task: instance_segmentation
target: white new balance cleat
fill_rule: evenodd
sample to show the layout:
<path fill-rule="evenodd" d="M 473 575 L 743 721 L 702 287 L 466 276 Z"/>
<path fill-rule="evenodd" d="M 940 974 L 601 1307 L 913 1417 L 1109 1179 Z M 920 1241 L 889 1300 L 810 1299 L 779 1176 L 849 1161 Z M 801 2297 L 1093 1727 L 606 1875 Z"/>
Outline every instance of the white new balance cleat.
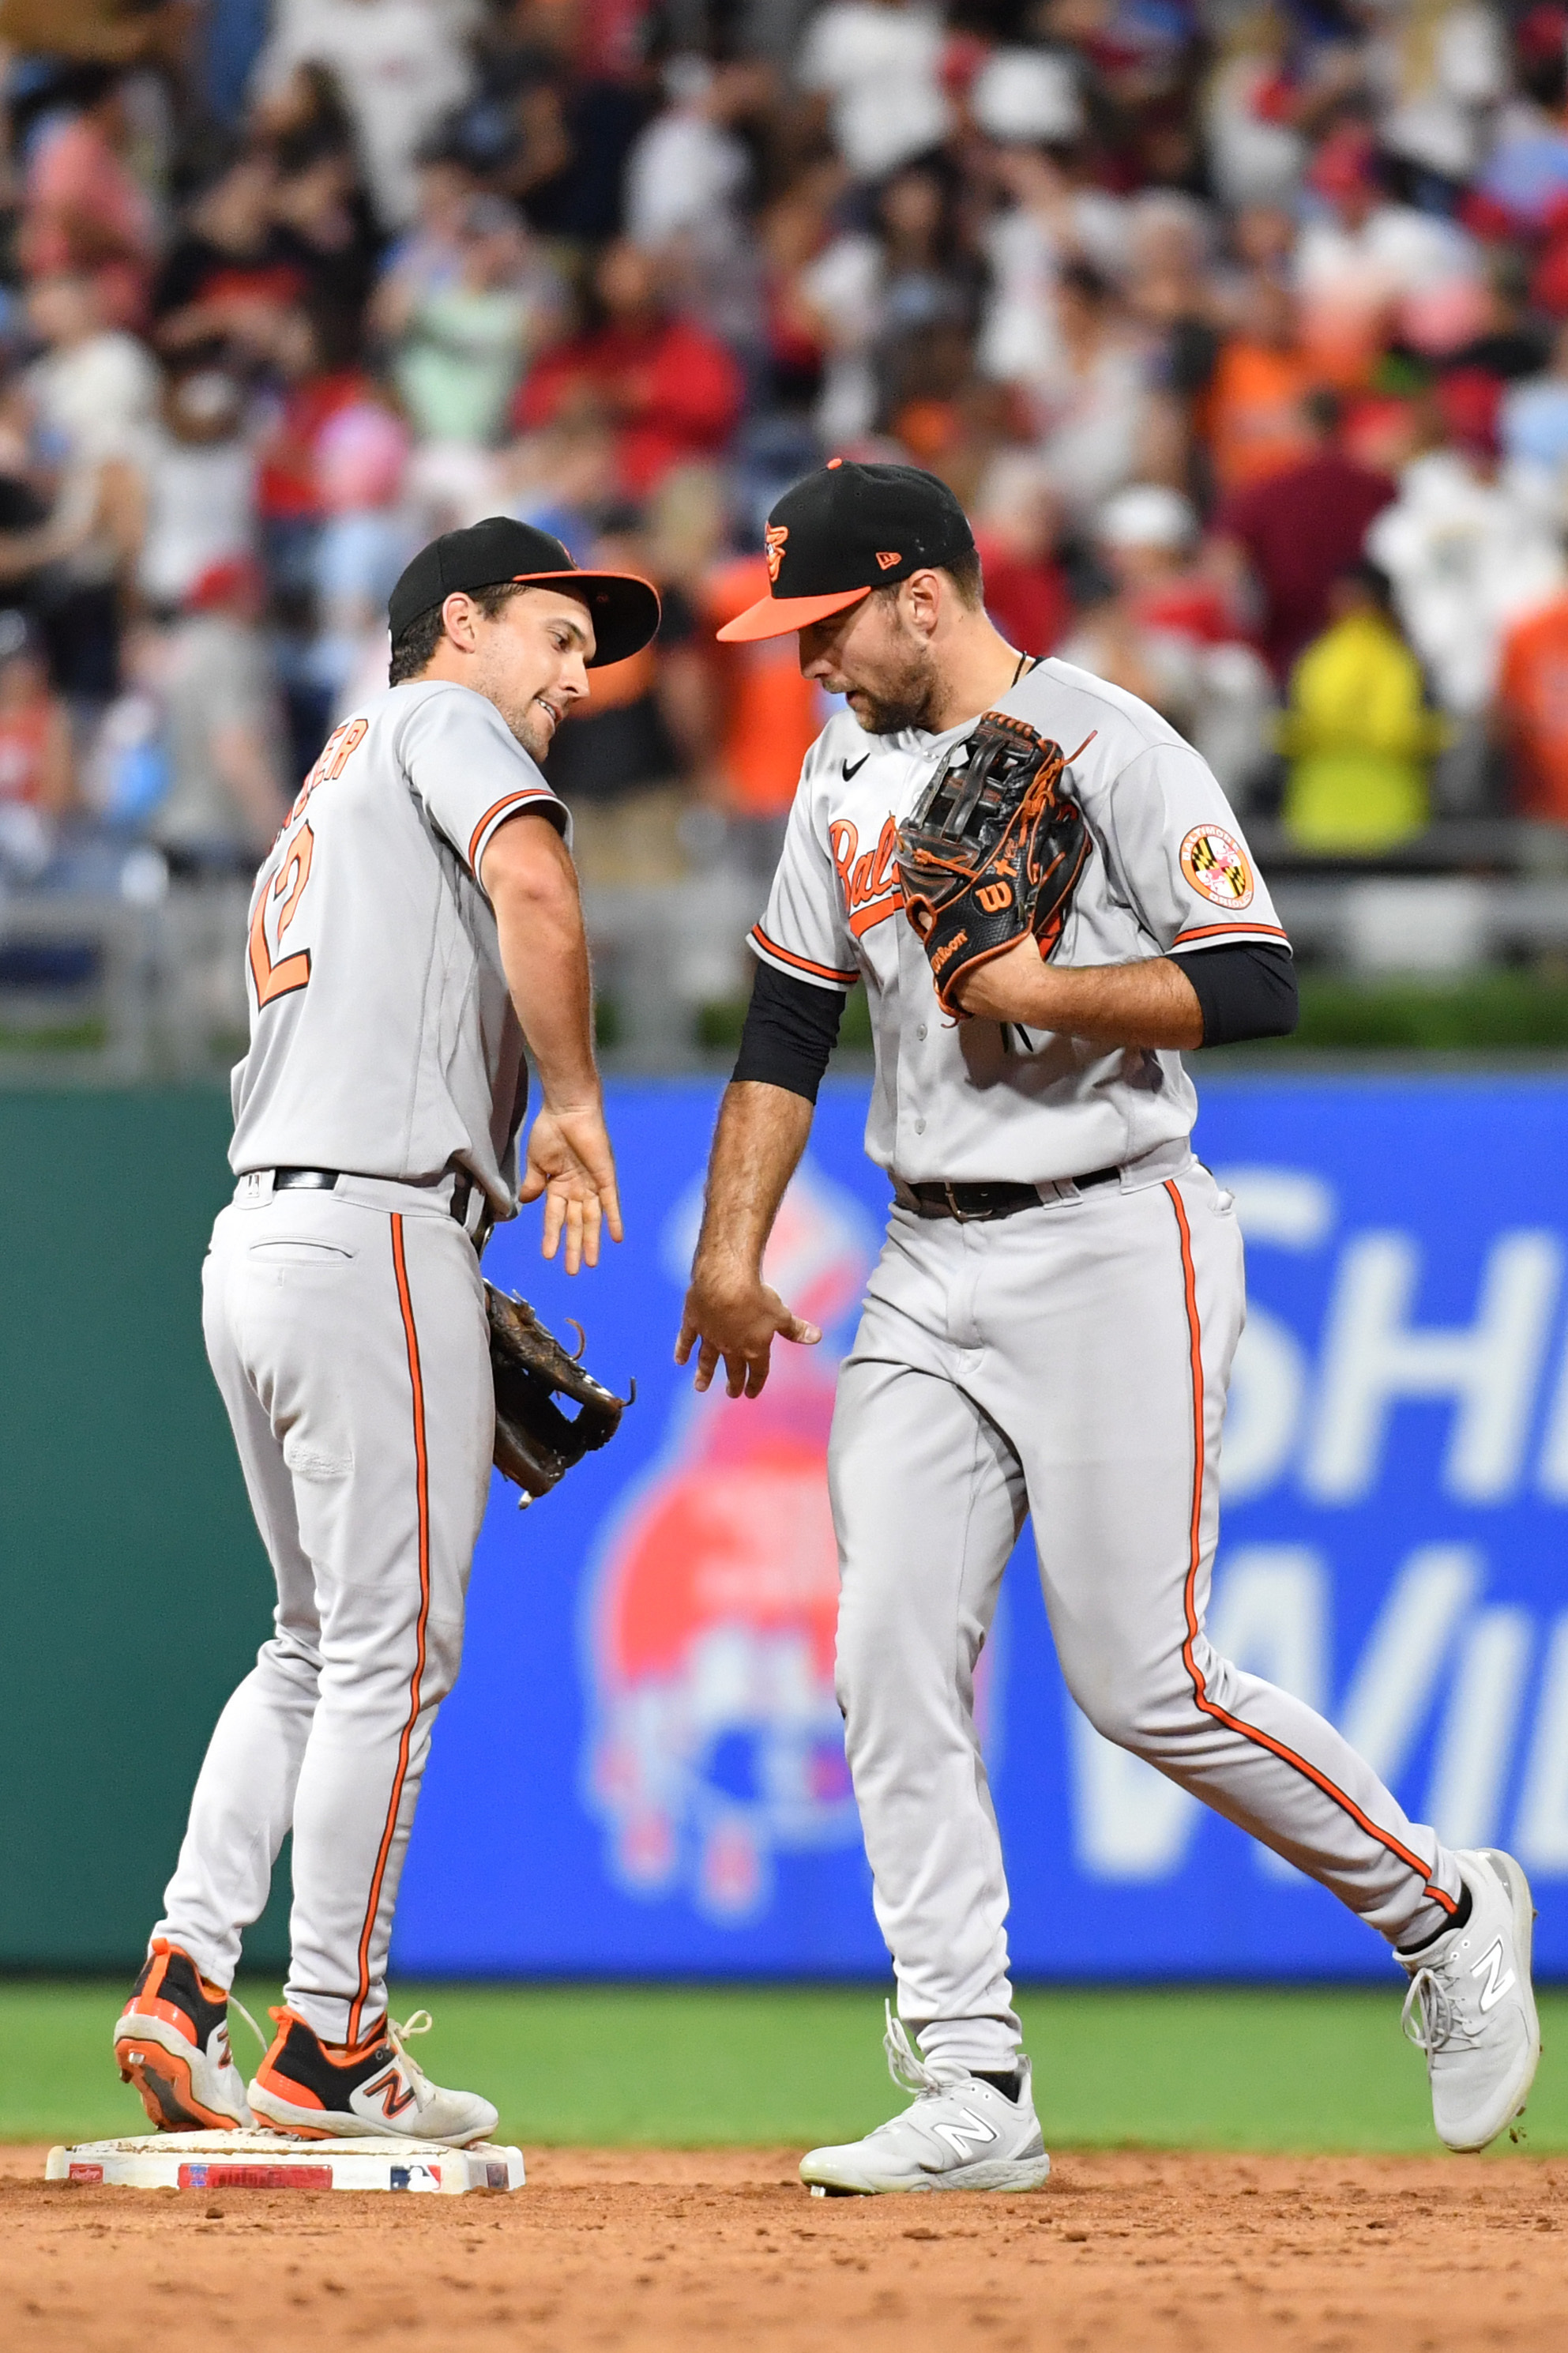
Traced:
<path fill-rule="evenodd" d="M 302 2019 L 286 2008 L 270 2012 L 279 2030 L 248 2089 L 249 2103 L 257 2125 L 308 2138 L 381 2135 L 444 2143 L 458 2148 L 488 2138 L 499 2121 L 497 2109 L 481 2096 L 433 2084 L 405 2050 L 405 2039 L 429 2030 L 430 2013 L 419 2010 L 401 2027 L 387 2019 L 353 2049 L 325 2045 Z"/>
<path fill-rule="evenodd" d="M 1415 1953 L 1395 1955 L 1412 1978 L 1401 2021 L 1409 2039 L 1426 2053 L 1436 2130 L 1447 2147 L 1459 2153 L 1481 2150 L 1523 2111 L 1538 2064 L 1541 2042 L 1531 1975 L 1533 1911 L 1530 1884 L 1520 1863 L 1500 1850 L 1459 1850 L 1455 1856 L 1473 1903 L 1468 1920 Z"/>
<path fill-rule="evenodd" d="M 815 2195 L 858 2195 L 959 2190 L 1022 2191 L 1040 2187 L 1051 2170 L 1032 2099 L 1030 2062 L 1019 2054 L 1019 2087 L 1016 2101 L 974 2075 L 938 2078 L 919 2057 L 889 2004 L 885 2046 L 893 2080 L 917 2096 L 910 2108 L 855 2143 L 815 2148 L 801 2161 L 801 2178 Z"/>

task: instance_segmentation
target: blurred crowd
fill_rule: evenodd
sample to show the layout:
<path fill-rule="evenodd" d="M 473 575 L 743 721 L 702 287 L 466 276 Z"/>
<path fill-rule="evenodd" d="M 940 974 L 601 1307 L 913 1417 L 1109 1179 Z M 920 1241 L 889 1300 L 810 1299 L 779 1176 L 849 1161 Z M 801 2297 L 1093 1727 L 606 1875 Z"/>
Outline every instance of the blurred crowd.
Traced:
<path fill-rule="evenodd" d="M 712 628 L 763 586 L 762 521 L 781 489 L 832 452 L 912 460 L 948 479 L 974 516 L 993 616 L 1021 648 L 1061 654 L 1146 697 L 1205 753 L 1243 812 L 1276 818 L 1302 855 L 1375 857 L 1447 817 L 1517 818 L 1543 865 L 1568 856 L 1568 6 L 1419 0 L 0 0 L 0 876 L 14 884 L 153 888 L 248 872 L 336 713 L 385 680 L 385 594 L 409 554 L 434 532 L 502 512 L 556 531 L 580 559 L 644 571 L 666 597 L 658 646 L 596 678 L 591 708 L 562 730 L 550 771 L 576 813 L 580 865 L 605 906 L 723 874 L 741 899 L 762 890 L 821 699 L 798 678 L 793 640 L 721 649 Z"/>

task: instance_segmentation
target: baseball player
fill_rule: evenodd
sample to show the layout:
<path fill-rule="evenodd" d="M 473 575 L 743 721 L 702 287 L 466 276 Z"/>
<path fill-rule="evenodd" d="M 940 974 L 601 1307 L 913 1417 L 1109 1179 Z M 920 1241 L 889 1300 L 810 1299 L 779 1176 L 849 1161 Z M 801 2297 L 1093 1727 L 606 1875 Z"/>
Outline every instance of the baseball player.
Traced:
<path fill-rule="evenodd" d="M 147 1961 L 114 2034 L 115 2056 L 156 2126 L 175 2130 L 256 2124 L 306 2134 L 407 2134 L 459 2146 L 486 2137 L 498 2113 L 483 2097 L 431 2084 L 386 2017 L 385 1968 L 396 1893 L 436 1713 L 458 1673 L 469 1565 L 489 1491 L 495 1407 L 479 1255 L 493 1222 L 543 1197 L 543 1250 L 575 1273 L 622 1225 L 593 1048 L 589 972 L 565 811 L 538 766 L 593 667 L 628 657 L 655 634 L 659 600 L 646 581 L 578 571 L 560 542 L 511 520 L 492 519 L 437 539 L 412 560 L 390 597 L 391 688 L 334 730 L 259 871 L 249 912 L 250 1044 L 234 1076 L 236 1196 L 217 1217 L 204 1276 L 204 1335 L 279 1588 L 274 1631 L 216 1725 Z M 289 1971 L 276 2035 L 247 2090 L 228 2049 L 226 2010 L 245 1928 L 261 1911 L 284 1834 L 293 1831 Z M 525 1041 L 542 1088 L 520 1186 L 517 1141 L 528 1088 Z"/>
<path fill-rule="evenodd" d="M 803 1146 L 847 990 L 866 984 L 877 1057 L 866 1146 L 894 1187 L 887 1238 L 839 1382 L 828 1472 L 842 1571 L 837 1673 L 850 1767 L 899 1996 L 889 2063 L 914 2104 L 859 2142 L 810 2152 L 802 2177 L 823 2193 L 1034 2187 L 1049 2171 L 1009 1983 L 1006 1880 L 972 1705 L 974 1670 L 1023 1516 L 1031 1514 L 1048 1616 L 1066 1682 L 1091 1723 L 1320 1881 L 1387 1940 L 1410 1978 L 1406 2029 L 1427 2054 L 1437 2133 L 1455 2149 L 1488 2143 L 1523 2106 L 1540 2051 L 1530 1973 L 1531 1904 L 1523 1872 L 1506 1854 L 1447 1851 L 1313 1710 L 1215 1654 L 1203 1631 L 1218 1524 L 1217 1467 L 1226 1382 L 1244 1314 L 1242 1248 L 1232 1202 L 1189 1148 L 1196 1103 L 1181 1050 L 1289 1030 L 1295 1019 L 1289 948 L 1237 821 L 1203 760 L 1149 707 L 1068 663 L 1020 654 L 989 623 L 971 530 L 950 492 L 914 469 L 834 461 L 781 499 L 767 526 L 772 592 L 720 633 L 742 639 L 798 629 L 804 674 L 847 700 L 807 754 L 770 902 L 750 942 L 759 963 L 742 1050 L 712 1146 L 706 1208 L 677 1355 L 706 1388 L 722 1359 L 731 1396 L 760 1392 L 774 1339 L 818 1339 L 762 1281 L 763 1244 Z M 969 739 L 993 758 L 1033 760 L 1042 830 L 973 877 L 963 923 L 910 898 L 915 852 L 952 878 L 963 857 L 933 816 L 977 799 Z M 1048 929 L 1007 932 L 1001 909 L 1023 871 L 1057 893 Z"/>

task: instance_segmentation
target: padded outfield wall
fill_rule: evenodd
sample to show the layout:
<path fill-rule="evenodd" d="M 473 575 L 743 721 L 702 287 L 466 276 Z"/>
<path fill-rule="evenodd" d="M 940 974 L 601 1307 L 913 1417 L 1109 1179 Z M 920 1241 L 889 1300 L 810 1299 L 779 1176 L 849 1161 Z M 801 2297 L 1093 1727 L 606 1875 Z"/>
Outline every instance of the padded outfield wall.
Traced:
<path fill-rule="evenodd" d="M 860 1154 L 861 1088 L 830 1087 L 776 1243 L 775 1279 L 828 1333 L 821 1351 L 790 1352 L 758 1405 L 695 1399 L 669 1357 L 717 1084 L 620 1084 L 612 1098 L 630 1237 L 605 1270 L 574 1284 L 538 1263 L 532 1219 L 496 1238 L 486 1266 L 551 1315 L 584 1318 L 595 1370 L 640 1388 L 617 1442 L 525 1516 L 499 1484 L 477 1558 L 465 1672 L 439 1726 L 398 1921 L 404 1970 L 504 1975 L 876 1974 L 885 1968 L 843 1768 L 830 1670 L 835 1567 L 821 1474 L 833 1376 L 878 1240 L 886 1187 Z M 1451 1841 L 1513 1845 L 1537 1883 L 1542 1968 L 1568 1976 L 1568 1092 L 1559 1079 L 1216 1079 L 1200 1065 L 1203 1155 L 1238 1195 L 1253 1303 L 1232 1397 L 1212 1631 L 1234 1655 L 1326 1708 Z M 0 1097 L 0 1166 L 8 1243 L 0 1281 L 0 1444 L 7 1705 L 0 1724 L 0 1964 L 40 1968 L 119 1963 L 136 1951 L 174 1852 L 187 1786 L 216 1710 L 267 1628 L 268 1577 L 199 1349 L 198 1271 L 205 1229 L 226 1189 L 223 1099 L 191 1094 Z M 1015 1883 L 1014 1948 L 1023 1976 L 1384 1976 L 1382 1948 L 1327 1897 L 1089 1731 L 1055 1673 L 1026 1535 L 1009 1573 L 984 1678 L 984 1736 Z M 278 1903 L 251 1942 L 258 1964 L 279 1952 Z"/>

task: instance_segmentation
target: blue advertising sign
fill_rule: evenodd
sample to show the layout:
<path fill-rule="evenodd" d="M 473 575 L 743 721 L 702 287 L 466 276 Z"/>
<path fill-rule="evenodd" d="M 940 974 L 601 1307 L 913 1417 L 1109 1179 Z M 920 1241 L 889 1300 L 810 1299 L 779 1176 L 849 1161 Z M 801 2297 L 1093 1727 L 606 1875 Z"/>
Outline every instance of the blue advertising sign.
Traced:
<path fill-rule="evenodd" d="M 671 1358 L 718 1087 L 652 1082 L 616 1088 L 610 1108 L 624 1180 L 628 1240 L 574 1284 L 537 1259 L 537 1221 L 526 1216 L 490 1244 L 486 1272 L 526 1294 L 550 1321 L 584 1321 L 596 1372 L 639 1387 L 616 1443 L 521 1519 L 499 1480 L 475 1565 L 466 1664 L 438 1725 L 398 1913 L 396 1961 L 405 1972 L 858 1975 L 884 1970 L 831 1685 L 837 1565 L 823 1469 L 835 1375 L 880 1236 L 888 1187 L 862 1155 L 863 1091 L 829 1086 L 773 1241 L 769 1274 L 792 1304 L 825 1326 L 820 1350 L 781 1349 L 761 1400 L 698 1399 Z M 1538 1965 L 1568 1975 L 1568 1085 L 1548 1080 L 1236 1080 L 1206 1082 L 1197 1147 L 1236 1195 L 1248 1253 L 1249 1316 L 1232 1388 L 1221 1474 L 1225 1510 L 1209 1627 L 1216 1647 L 1329 1713 L 1420 1819 L 1453 1844 L 1507 1843 L 1530 1869 L 1539 1901 Z M 1057 1673 L 1026 1530 L 983 1666 L 983 1734 L 1011 1872 L 1015 1968 L 1026 1977 L 1388 1975 L 1386 1949 L 1332 1899 L 1088 1726 Z"/>

